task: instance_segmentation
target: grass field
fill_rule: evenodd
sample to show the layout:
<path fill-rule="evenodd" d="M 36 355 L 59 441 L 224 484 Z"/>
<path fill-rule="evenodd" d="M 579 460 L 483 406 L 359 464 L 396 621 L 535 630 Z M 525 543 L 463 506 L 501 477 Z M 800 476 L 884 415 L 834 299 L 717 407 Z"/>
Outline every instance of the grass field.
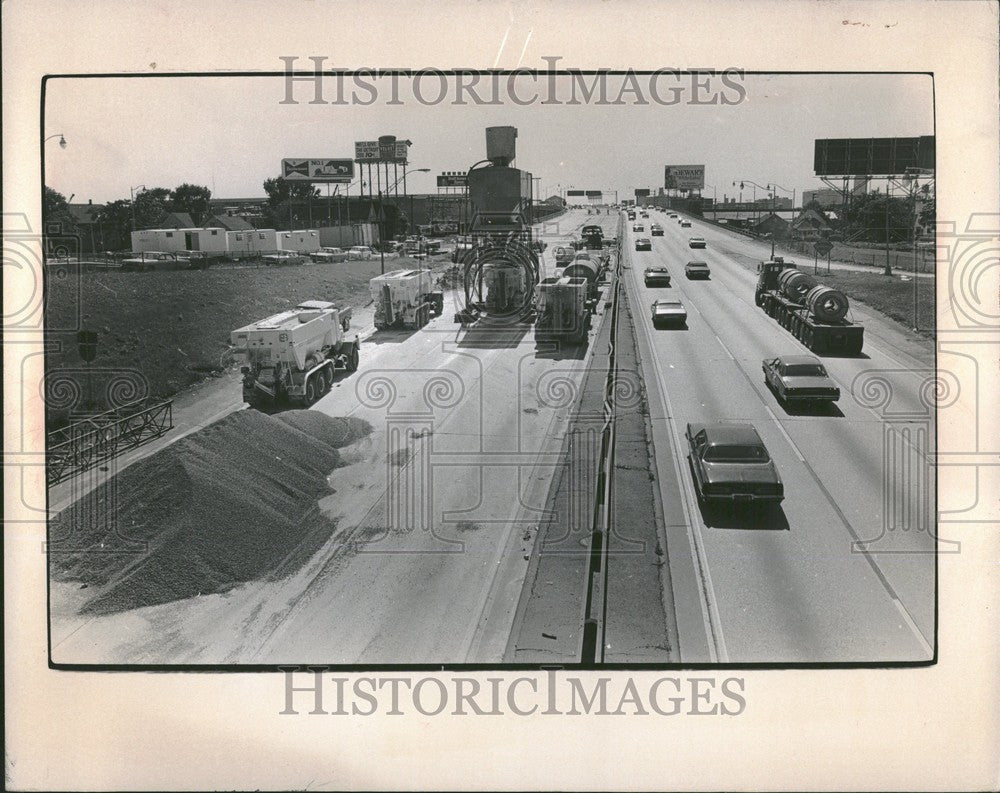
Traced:
<path fill-rule="evenodd" d="M 325 300 L 348 306 L 361 306 L 369 301 L 368 281 L 380 272 L 379 260 L 284 267 L 138 273 L 94 272 L 51 280 L 46 286 L 46 326 L 63 330 L 50 331 L 46 337 L 51 344 L 46 357 L 46 371 L 82 367 L 75 338 L 78 327 L 98 333 L 98 356 L 92 365 L 95 369 L 131 370 L 142 374 L 150 396 L 170 396 L 183 387 L 229 366 L 227 351 L 232 330 L 291 307 L 306 299 Z M 396 258 L 386 261 L 386 271 L 416 266 L 414 260 Z"/>
<path fill-rule="evenodd" d="M 908 329 L 914 329 L 926 338 L 935 338 L 935 279 L 926 278 L 904 281 L 897 277 L 887 277 L 877 273 L 867 273 L 840 270 L 816 277 L 820 283 L 841 290 L 851 299 L 858 301 L 902 324 Z"/>

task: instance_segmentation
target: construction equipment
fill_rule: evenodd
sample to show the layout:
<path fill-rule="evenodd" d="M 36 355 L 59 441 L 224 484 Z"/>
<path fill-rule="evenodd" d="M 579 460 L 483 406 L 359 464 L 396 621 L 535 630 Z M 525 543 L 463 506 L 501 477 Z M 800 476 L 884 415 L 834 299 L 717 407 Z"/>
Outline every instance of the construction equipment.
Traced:
<path fill-rule="evenodd" d="M 842 292 L 816 283 L 813 279 L 798 269 L 793 262 L 786 262 L 779 256 L 758 265 L 758 279 L 755 294 L 755 303 L 813 352 L 837 355 L 859 355 L 863 346 L 863 327 L 846 320 L 850 302 Z"/>
<path fill-rule="evenodd" d="M 464 303 L 455 314 L 455 321 L 465 326 L 487 318 L 503 323 L 519 322 L 529 317 L 533 308 L 534 288 L 539 279 L 538 247 L 534 241 L 531 226 L 533 210 L 531 173 L 513 167 L 517 130 L 512 127 L 491 127 L 486 130 L 487 158 L 467 170 L 467 184 L 473 213 L 470 227 L 472 247 L 460 254 L 455 251 L 461 267 Z"/>
<path fill-rule="evenodd" d="M 586 284 L 586 295 L 587 305 L 591 312 L 595 311 L 599 295 L 598 283 L 607 271 L 610 260 L 610 253 L 603 253 L 599 254 L 578 254 L 572 263 L 563 269 L 562 276 L 582 279 Z"/>
<path fill-rule="evenodd" d="M 394 327 L 401 327 L 409 329 L 418 329 L 426 325 L 431 316 L 439 316 L 443 310 L 443 292 L 434 288 L 432 272 L 425 270 L 404 270 L 373 277 L 370 282 L 370 291 L 375 307 L 374 325 L 379 330 Z"/>
<path fill-rule="evenodd" d="M 588 225 L 583 227 L 581 234 L 582 240 L 582 248 L 589 250 L 600 250 L 604 247 L 603 232 L 602 226 L 597 225 Z"/>
<path fill-rule="evenodd" d="M 304 302 L 293 308 L 231 332 L 234 358 L 242 364 L 244 400 L 252 406 L 288 401 L 310 406 L 330 390 L 336 370 L 355 372 L 359 364 L 360 343 L 357 334 L 349 334 L 351 311 L 339 309 L 334 303 L 313 300 Z"/>
<path fill-rule="evenodd" d="M 542 280 L 536 287 L 535 303 L 536 307 L 535 335 L 536 340 L 561 339 L 577 342 L 585 342 L 591 325 L 591 309 L 588 298 L 589 288 L 588 279 L 581 277 L 564 276 L 558 277 L 549 277 Z"/>

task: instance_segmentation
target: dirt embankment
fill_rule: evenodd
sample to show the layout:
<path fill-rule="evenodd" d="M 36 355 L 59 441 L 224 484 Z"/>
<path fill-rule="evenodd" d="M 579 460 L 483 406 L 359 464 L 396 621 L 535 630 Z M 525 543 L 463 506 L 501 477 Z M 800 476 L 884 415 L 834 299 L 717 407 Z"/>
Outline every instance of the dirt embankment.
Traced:
<path fill-rule="evenodd" d="M 100 370 L 131 370 L 139 375 L 149 396 L 167 396 L 230 364 L 227 353 L 231 330 L 289 308 L 307 299 L 321 299 L 348 306 L 368 303 L 368 281 L 381 271 L 378 259 L 370 261 L 275 268 L 255 268 L 137 273 L 107 272 L 73 273 L 62 279 L 50 278 L 46 285 L 46 322 L 49 342 L 55 342 L 46 356 L 46 371 L 84 366 L 77 349 L 76 331 L 83 328 L 98 333 L 98 354 L 92 388 L 96 399 L 103 393 Z M 414 266 L 409 259 L 386 260 L 386 270 Z"/>
<path fill-rule="evenodd" d="M 335 524 L 319 513 L 316 500 L 329 493 L 327 476 L 339 463 L 338 449 L 371 433 L 371 426 L 359 419 L 339 419 L 308 411 L 291 411 L 275 417 L 250 410 L 237 412 L 128 467 L 121 474 L 64 510 L 51 523 L 49 564 L 52 580 L 77 582 L 94 592 L 81 608 L 81 613 L 111 613 L 200 595 L 224 592 L 246 581 L 289 574 L 310 557 L 335 530 Z"/>

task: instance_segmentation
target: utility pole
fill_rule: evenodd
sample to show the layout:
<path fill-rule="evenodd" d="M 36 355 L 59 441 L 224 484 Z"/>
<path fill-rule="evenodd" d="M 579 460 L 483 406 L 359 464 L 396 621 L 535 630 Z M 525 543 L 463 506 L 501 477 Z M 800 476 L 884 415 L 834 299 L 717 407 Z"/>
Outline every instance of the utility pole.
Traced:
<path fill-rule="evenodd" d="M 887 183 L 887 191 L 884 216 L 885 250 L 885 264 L 883 272 L 883 276 L 892 276 L 892 272 L 890 264 L 889 253 L 889 219 L 890 203 L 889 188 Z"/>
<path fill-rule="evenodd" d="M 385 230 L 384 213 L 384 209 L 382 201 L 382 192 L 380 188 L 378 191 L 379 215 L 379 232 L 380 234 L 379 245 L 381 264 L 381 275 L 385 275 L 384 254 L 384 234 Z"/>

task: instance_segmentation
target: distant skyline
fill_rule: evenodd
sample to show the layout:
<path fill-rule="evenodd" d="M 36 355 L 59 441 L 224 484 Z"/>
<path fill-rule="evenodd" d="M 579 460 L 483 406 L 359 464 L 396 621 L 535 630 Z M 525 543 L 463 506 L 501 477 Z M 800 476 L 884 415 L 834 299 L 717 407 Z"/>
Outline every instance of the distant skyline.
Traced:
<path fill-rule="evenodd" d="M 172 188 L 184 182 L 206 185 L 218 199 L 263 196 L 263 180 L 279 175 L 282 157 L 353 157 L 353 142 L 389 134 L 412 141 L 410 167 L 432 169 L 407 176 L 410 193 L 435 192 L 438 172 L 465 169 L 485 157 L 485 127 L 505 124 L 518 128 L 516 165 L 540 178 L 540 198 L 567 189 L 617 190 L 620 198 L 632 196 L 633 188 L 661 188 L 666 164 L 705 164 L 706 195 L 738 197 L 733 181 L 771 182 L 800 193 L 825 186 L 811 171 L 815 138 L 920 136 L 934 134 L 932 81 L 929 75 L 808 75 L 744 75 L 738 89 L 715 83 L 724 100 L 715 104 L 692 104 L 698 96 L 687 82 L 677 105 L 649 102 L 647 85 L 640 80 L 639 94 L 610 76 L 608 97 L 622 96 L 626 104 L 544 104 L 546 89 L 564 98 L 574 95 L 571 76 L 544 77 L 547 83 L 516 75 L 500 95 L 503 104 L 421 104 L 409 79 L 367 78 L 375 90 L 355 92 L 368 104 L 311 104 L 313 85 L 298 83 L 292 87 L 296 104 L 283 104 L 287 86 L 283 76 L 246 76 L 122 78 L 56 78 L 47 82 L 45 136 L 63 133 L 68 147 L 46 142 L 46 184 L 78 203 L 100 203 L 128 197 L 131 186 Z M 455 77 L 425 80 L 416 90 L 424 101 L 446 88 L 448 101 L 455 96 Z M 334 77 L 323 83 L 325 101 L 337 99 Z M 532 97 L 537 90 L 540 100 L 522 107 L 514 103 L 518 97 Z M 634 104 L 638 95 L 649 103 Z M 743 198 L 753 198 L 750 185 Z"/>

